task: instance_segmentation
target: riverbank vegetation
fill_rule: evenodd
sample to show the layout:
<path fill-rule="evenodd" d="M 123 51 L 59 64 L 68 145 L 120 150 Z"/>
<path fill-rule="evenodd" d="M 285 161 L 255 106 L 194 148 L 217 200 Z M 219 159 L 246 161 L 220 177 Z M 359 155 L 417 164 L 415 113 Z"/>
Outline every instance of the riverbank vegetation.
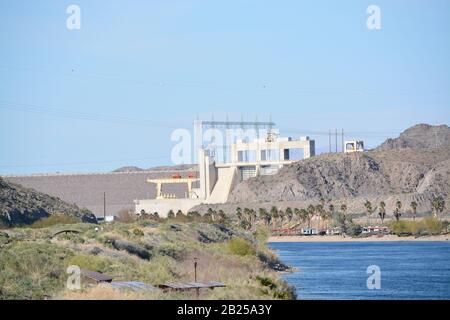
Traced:
<path fill-rule="evenodd" d="M 72 265 L 85 269 L 100 272 L 113 277 L 114 281 L 137 281 L 156 286 L 163 283 L 184 282 L 194 282 L 194 259 L 198 264 L 197 271 L 198 281 L 222 281 L 227 287 L 221 288 L 200 290 L 200 299 L 295 299 L 294 289 L 281 280 L 276 270 L 283 270 L 287 269 L 265 245 L 269 233 L 261 227 L 251 231 L 235 227 L 225 221 L 219 223 L 210 217 L 189 216 L 163 219 L 148 217 L 126 223 L 120 222 L 107 223 L 98 225 L 84 223 L 54 224 L 49 219 L 31 228 L 12 228 L 0 232 L 0 299 L 196 299 L 195 291 L 165 291 L 139 292 L 123 289 L 116 289 L 107 284 L 92 285 L 82 279 L 80 290 L 69 290 L 66 285 L 68 277 L 67 268 Z"/>
<path fill-rule="evenodd" d="M 418 218 L 417 213 L 418 204 L 415 200 L 406 205 L 399 200 L 395 201 L 395 206 L 392 212 L 387 212 L 384 200 L 374 204 L 367 199 L 364 205 L 366 211 L 362 213 L 350 213 L 345 203 L 334 203 L 330 200 L 322 198 L 315 204 L 310 204 L 305 208 L 292 208 L 288 207 L 283 210 L 273 206 L 270 210 L 263 208 L 258 209 L 237 207 L 234 216 L 236 225 L 246 230 L 253 230 L 258 226 L 264 226 L 270 231 L 271 235 L 286 235 L 300 232 L 305 229 L 313 229 L 318 233 L 323 233 L 327 231 L 338 232 L 353 237 L 360 236 L 365 226 L 380 226 L 390 228 L 393 234 L 402 235 L 414 235 L 418 236 L 435 235 L 448 232 L 448 222 L 445 218 L 445 202 L 442 196 L 435 196 L 429 201 L 433 211 Z M 213 219 L 218 217 L 222 210 L 216 211 L 210 208 L 205 215 Z"/>

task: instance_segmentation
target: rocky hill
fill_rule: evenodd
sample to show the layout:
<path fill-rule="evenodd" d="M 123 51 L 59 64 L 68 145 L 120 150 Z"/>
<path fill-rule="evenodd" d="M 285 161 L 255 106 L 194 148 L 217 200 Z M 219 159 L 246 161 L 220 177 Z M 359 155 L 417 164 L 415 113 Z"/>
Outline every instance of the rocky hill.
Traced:
<path fill-rule="evenodd" d="M 89 210 L 81 209 L 75 205 L 69 204 L 55 197 L 26 188 L 16 184 L 10 183 L 0 178 L 0 224 L 11 226 L 29 224 L 41 218 L 54 214 L 63 214 L 72 216 L 80 219 L 80 221 L 91 222 L 96 222 L 95 216 Z"/>
<path fill-rule="evenodd" d="M 450 140 L 450 129 L 446 126 L 417 125 L 405 131 L 396 139 L 389 139 L 378 148 L 367 152 L 347 154 L 342 153 L 324 154 L 285 166 L 274 176 L 259 176 L 240 183 L 232 192 L 226 206 L 268 207 L 275 204 L 281 207 L 304 207 L 323 198 L 336 205 L 344 203 L 354 212 L 364 212 L 364 201 L 369 200 L 376 204 L 382 201 L 386 202 L 388 211 L 392 211 L 397 200 L 401 200 L 407 210 L 411 201 L 417 201 L 419 213 L 431 210 L 430 201 L 435 195 L 442 195 L 449 203 L 450 197 Z M 427 145 L 435 147 L 436 135 L 439 147 L 426 149 Z M 225 208 L 232 212 L 233 208 Z"/>
<path fill-rule="evenodd" d="M 418 124 L 402 132 L 398 138 L 388 139 L 376 149 L 379 150 L 388 150 L 408 148 L 417 149 L 421 149 L 441 147 L 446 147 L 450 146 L 450 128 L 446 125 L 433 126 L 426 124 Z"/>

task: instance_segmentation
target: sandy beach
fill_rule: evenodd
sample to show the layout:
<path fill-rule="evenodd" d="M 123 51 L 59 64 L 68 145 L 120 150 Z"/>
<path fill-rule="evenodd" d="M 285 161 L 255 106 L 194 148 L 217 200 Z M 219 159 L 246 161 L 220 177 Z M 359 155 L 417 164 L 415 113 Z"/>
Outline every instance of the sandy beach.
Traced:
<path fill-rule="evenodd" d="M 427 236 L 421 237 L 408 236 L 406 237 L 399 237 L 395 235 L 386 235 L 381 237 L 375 236 L 368 237 L 362 238 L 357 238 L 338 236 L 273 236 L 269 237 L 268 242 L 368 242 L 391 241 L 449 241 L 450 235 Z"/>

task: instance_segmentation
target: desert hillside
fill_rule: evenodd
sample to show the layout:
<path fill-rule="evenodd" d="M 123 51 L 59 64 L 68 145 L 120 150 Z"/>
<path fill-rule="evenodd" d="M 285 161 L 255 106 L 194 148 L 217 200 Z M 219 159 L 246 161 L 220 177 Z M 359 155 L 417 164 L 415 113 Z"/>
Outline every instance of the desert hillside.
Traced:
<path fill-rule="evenodd" d="M 61 214 L 71 216 L 87 222 L 96 222 L 95 216 L 89 211 L 85 209 L 81 209 L 75 205 L 67 203 L 58 198 L 27 188 L 6 181 L 0 178 L 0 224 L 9 226 L 29 224 L 41 218 L 49 216 L 53 214 Z"/>
<path fill-rule="evenodd" d="M 418 124 L 407 129 L 397 138 L 387 140 L 376 149 L 381 150 L 387 150 L 408 148 L 417 149 L 423 149 L 443 147 L 450 147 L 450 128 L 446 125 L 440 125 L 434 126 L 427 124 Z"/>
<path fill-rule="evenodd" d="M 375 203 L 386 202 L 388 212 L 393 210 L 397 200 L 401 200 L 407 211 L 410 201 L 418 202 L 418 212 L 426 212 L 431 210 L 430 200 L 438 194 L 448 200 L 450 196 L 450 129 L 446 126 L 433 126 L 420 124 L 407 129 L 397 139 L 388 139 L 378 148 L 362 153 L 345 154 L 341 153 L 324 154 L 297 162 L 282 168 L 275 176 L 259 176 L 239 183 L 230 195 L 227 204 L 219 206 L 231 213 L 237 207 L 269 207 L 274 204 L 280 207 L 305 207 L 311 203 L 315 203 L 322 198 L 335 205 L 346 204 L 351 212 L 364 212 L 364 201 L 369 200 Z M 441 147 L 434 148 L 436 140 Z"/>

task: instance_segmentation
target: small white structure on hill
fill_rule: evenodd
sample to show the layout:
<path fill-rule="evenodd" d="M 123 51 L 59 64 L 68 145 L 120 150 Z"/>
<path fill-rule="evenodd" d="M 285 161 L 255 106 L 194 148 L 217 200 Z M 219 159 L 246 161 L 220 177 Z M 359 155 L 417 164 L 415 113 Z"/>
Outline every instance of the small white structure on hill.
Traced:
<path fill-rule="evenodd" d="M 364 142 L 361 140 L 347 140 L 349 141 L 345 141 L 345 147 L 344 152 L 346 153 L 359 152 L 363 152 L 364 150 Z"/>

